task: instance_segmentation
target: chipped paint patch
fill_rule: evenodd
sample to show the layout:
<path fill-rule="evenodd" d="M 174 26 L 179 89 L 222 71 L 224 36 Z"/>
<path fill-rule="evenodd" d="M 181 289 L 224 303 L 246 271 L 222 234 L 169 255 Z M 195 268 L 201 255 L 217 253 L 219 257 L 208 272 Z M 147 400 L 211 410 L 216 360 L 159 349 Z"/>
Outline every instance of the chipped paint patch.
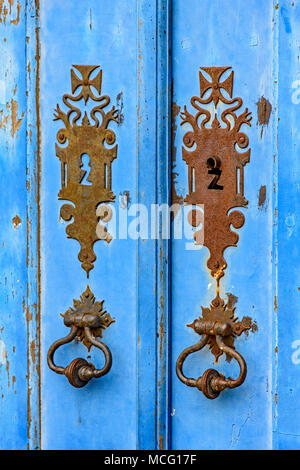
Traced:
<path fill-rule="evenodd" d="M 20 128 L 20 127 L 24 117 L 24 113 L 23 111 L 20 117 L 18 117 L 18 104 L 16 100 L 12 99 L 10 103 L 8 101 L 6 104 L 6 108 L 7 114 L 5 114 L 3 108 L 0 112 L 0 128 L 6 129 L 9 122 L 11 123 L 11 128 L 10 133 L 13 139 Z M 14 94 L 16 93 L 16 89 L 15 87 Z"/>
<path fill-rule="evenodd" d="M 0 0 L 0 23 L 3 23 L 5 26 L 8 16 L 10 17 L 9 23 L 13 25 L 18 25 L 20 20 L 21 5 L 19 0 L 17 2 L 16 6 L 14 7 L 15 3 L 14 0 Z"/>
<path fill-rule="evenodd" d="M 12 220 L 12 222 L 15 230 L 16 229 L 17 229 L 20 224 L 21 224 L 21 220 L 19 216 L 17 214 Z"/>
<path fill-rule="evenodd" d="M 22 112 L 21 118 L 19 118 L 17 117 L 18 107 L 18 103 L 13 98 L 11 101 L 11 135 L 14 139 L 16 133 L 19 129 L 21 125 L 22 121 L 24 117 L 24 112 Z"/>
<path fill-rule="evenodd" d="M 257 103 L 257 111 L 258 123 L 261 127 L 261 136 L 262 138 L 264 126 L 268 126 L 272 109 L 272 105 L 271 104 L 263 95 Z"/>
<path fill-rule="evenodd" d="M 18 24 L 20 20 L 20 16 L 21 6 L 18 0 L 17 5 L 17 15 L 16 19 L 11 20 L 11 24 L 16 25 Z"/>
<path fill-rule="evenodd" d="M 258 326 L 256 322 L 251 319 L 252 318 L 248 316 L 244 316 L 242 319 L 242 324 L 248 328 L 245 332 L 245 333 L 247 337 L 249 333 L 249 329 L 252 333 L 254 333 L 258 331 Z"/>
<path fill-rule="evenodd" d="M 265 202 L 266 204 L 266 186 L 264 185 L 262 185 L 259 190 L 258 197 L 258 207 L 260 210 L 265 209 L 266 209 Z"/>
<path fill-rule="evenodd" d="M 0 363 L 1 365 L 6 364 L 7 358 L 7 354 L 6 347 L 4 341 L 0 340 Z"/>
<path fill-rule="evenodd" d="M 118 125 L 121 125 L 124 121 L 124 115 L 123 110 L 124 106 L 123 101 L 123 91 L 122 91 L 117 95 L 116 100 L 116 108 L 118 111 L 117 121 Z"/>

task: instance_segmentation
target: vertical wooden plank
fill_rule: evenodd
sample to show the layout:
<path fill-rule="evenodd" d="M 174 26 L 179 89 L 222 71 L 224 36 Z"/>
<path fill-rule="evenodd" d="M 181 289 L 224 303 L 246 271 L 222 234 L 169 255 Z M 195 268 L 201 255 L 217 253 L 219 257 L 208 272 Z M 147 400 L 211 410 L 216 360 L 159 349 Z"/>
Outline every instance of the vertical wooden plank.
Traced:
<path fill-rule="evenodd" d="M 26 0 L 11 2 L 5 0 L 1 2 L 0 9 L 0 151 L 1 170 L 0 183 L 1 192 L 0 207 L 1 211 L 0 226 L 1 238 L 0 305 L 0 449 L 27 449 L 27 421 L 28 417 L 27 406 L 27 334 L 26 315 L 27 293 L 27 274 L 26 261 L 27 255 L 26 240 L 27 236 L 26 153 L 26 69 L 25 46 L 26 22 Z"/>
<path fill-rule="evenodd" d="M 272 448 L 277 448 L 277 416 L 278 410 L 277 406 L 278 384 L 278 161 L 279 157 L 278 138 L 278 126 L 279 122 L 278 113 L 279 63 L 279 27 L 278 2 L 273 0 L 273 24 L 272 28 L 273 36 L 273 74 L 272 78 L 273 86 L 273 97 L 272 101 L 273 105 L 272 114 L 273 140 L 273 180 L 272 203 L 273 234 L 272 247 L 272 279 L 273 287 L 272 291 L 273 305 L 272 351 L 272 427 L 273 431 L 272 438 Z"/>
<path fill-rule="evenodd" d="M 41 147 L 39 86 L 40 60 L 39 17 L 39 0 L 29 0 L 26 4 L 26 63 L 27 85 L 26 89 L 27 103 L 26 111 L 27 121 L 27 170 L 26 174 L 27 200 L 27 270 L 28 276 L 26 310 L 27 336 L 27 385 L 28 389 L 27 396 L 28 422 L 28 447 L 33 450 L 41 447 L 40 437 L 41 432 L 40 427 L 40 339 L 40 157 Z"/>
<path fill-rule="evenodd" d="M 136 3 L 131 1 L 88 0 L 74 4 L 74 0 L 40 0 L 41 41 L 41 78 L 40 82 L 41 106 L 42 163 L 41 180 L 41 298 L 42 326 L 41 332 L 42 372 L 42 445 L 44 449 L 134 449 L 136 445 L 137 412 L 136 361 L 136 240 L 116 236 L 109 244 L 99 241 L 94 246 L 97 260 L 88 280 L 78 260 L 79 243 L 66 237 L 66 224 L 59 216 L 62 203 L 57 197 L 61 181 L 59 161 L 55 154 L 56 135 L 61 126 L 57 121 L 53 121 L 53 111 L 57 103 L 64 109 L 62 102 L 63 95 L 71 91 L 70 70 L 73 64 L 100 65 L 102 72 L 102 94 L 110 96 L 112 106 L 119 106 L 120 120 L 110 124 L 116 135 L 118 154 L 112 166 L 112 190 L 116 196 L 115 205 L 117 217 L 124 208 L 118 208 L 119 195 L 126 191 L 130 194 L 129 209 L 134 205 L 136 190 L 136 75 L 137 39 Z M 112 352 L 112 367 L 107 375 L 89 382 L 85 387 L 78 389 L 71 386 L 66 377 L 56 374 L 47 367 L 46 357 L 49 346 L 57 339 L 66 335 L 68 330 L 63 323 L 60 313 L 64 313 L 86 288 L 88 283 L 98 301 L 104 300 L 104 307 L 116 321 L 103 332 L 103 340 Z M 75 341 L 58 350 L 55 356 L 57 363 L 65 366 L 77 357 L 89 358 L 95 364 L 101 366 L 103 362 L 102 352 L 92 347 L 89 353 L 83 344 Z"/>
<path fill-rule="evenodd" d="M 241 96 L 244 104 L 252 113 L 252 127 L 246 130 L 250 140 L 251 160 L 245 168 L 245 196 L 249 203 L 245 215 L 245 224 L 239 231 L 238 247 L 225 250 L 225 258 L 228 264 L 225 276 L 221 283 L 221 294 L 226 300 L 226 293 L 231 293 L 237 298 L 236 315 L 240 317 L 249 316 L 258 323 L 258 331 L 236 339 L 236 348 L 245 358 L 249 370 L 245 383 L 237 389 L 224 391 L 216 400 L 208 400 L 197 389 L 184 386 L 174 374 L 172 385 L 172 448 L 211 449 L 263 449 L 272 447 L 272 368 L 273 284 L 273 268 L 272 253 L 273 231 L 272 197 L 273 191 L 273 143 L 275 138 L 270 114 L 260 112 L 258 105 L 263 97 L 273 109 L 277 103 L 273 103 L 273 2 L 254 1 L 247 4 L 241 1 L 220 1 L 173 0 L 173 59 L 174 101 L 179 108 L 186 104 L 190 111 L 190 97 L 199 95 L 198 71 L 200 66 L 231 66 L 234 71 L 233 96 Z M 208 306 L 215 295 L 215 284 L 206 267 L 208 253 L 206 248 L 196 251 L 185 250 L 185 240 L 173 240 L 172 245 L 172 320 L 173 370 L 178 355 L 184 348 L 197 342 L 197 335 L 185 325 L 201 314 L 201 306 Z M 233 362 L 228 365 L 223 357 L 216 366 L 211 352 L 207 348 L 185 361 L 185 369 L 188 376 L 198 378 L 207 368 L 214 368 L 228 376 L 236 376 L 237 369 Z M 181 189 L 184 196 L 187 191 L 187 168 L 181 156 L 182 137 L 185 130 L 178 117 L 175 144 L 177 151 L 176 159 L 177 187 Z"/>
<path fill-rule="evenodd" d="M 151 228 L 148 240 L 138 239 L 138 334 L 138 449 L 166 449 L 169 445 L 169 379 L 170 375 L 169 362 L 170 347 L 169 336 L 170 307 L 169 286 L 170 241 L 167 234 L 162 233 L 165 229 L 162 205 L 169 205 L 170 201 L 170 118 L 170 0 L 159 0 L 158 2 L 138 1 L 138 83 L 137 161 L 138 181 L 138 202 L 147 206 L 150 224 L 150 216 L 156 213 L 156 218 L 151 217 L 151 224 L 156 220 L 157 226 L 157 238 L 151 239 Z"/>
<path fill-rule="evenodd" d="M 155 449 L 157 440 L 156 431 L 156 399 L 156 348 L 157 290 L 156 241 L 149 238 L 145 240 L 138 238 L 137 267 L 137 335 L 138 339 L 137 358 L 137 372 L 138 376 L 137 395 L 137 412 L 138 426 L 137 449 Z M 156 3 L 149 0 L 137 0 L 137 27 L 138 31 L 137 70 L 137 197 L 138 203 L 146 206 L 149 214 L 151 213 L 151 204 L 156 203 L 156 173 L 157 169 L 156 154 L 157 149 L 156 142 L 156 86 Z"/>
<path fill-rule="evenodd" d="M 300 163 L 299 159 L 300 145 L 300 128 L 299 124 L 300 108 L 300 72 L 299 55 L 300 33 L 300 6 L 298 1 L 281 0 L 275 4 L 278 11 L 279 35 L 278 123 L 278 297 L 277 301 L 278 309 L 278 334 L 277 357 L 278 364 L 277 381 L 275 400 L 277 402 L 276 419 L 274 430 L 274 447 L 281 449 L 300 449 L 300 417 L 299 406 L 300 384 L 300 290 L 299 249 L 300 231 L 299 217 L 300 209 Z"/>
<path fill-rule="evenodd" d="M 170 442 L 170 402 L 171 398 L 170 371 L 171 340 L 170 329 L 170 278 L 171 248 L 169 234 L 171 228 L 171 218 L 169 212 L 166 220 L 163 215 L 159 222 L 159 236 L 156 255 L 158 267 L 157 272 L 157 340 L 157 427 L 156 431 L 157 439 L 156 445 L 158 449 L 168 449 Z M 171 206 L 170 180 L 171 166 L 170 139 L 171 111 L 170 99 L 171 91 L 171 62 L 170 58 L 171 48 L 171 0 L 158 0 L 157 5 L 157 125 L 157 204 Z M 170 227 L 166 227 L 168 223 Z"/>

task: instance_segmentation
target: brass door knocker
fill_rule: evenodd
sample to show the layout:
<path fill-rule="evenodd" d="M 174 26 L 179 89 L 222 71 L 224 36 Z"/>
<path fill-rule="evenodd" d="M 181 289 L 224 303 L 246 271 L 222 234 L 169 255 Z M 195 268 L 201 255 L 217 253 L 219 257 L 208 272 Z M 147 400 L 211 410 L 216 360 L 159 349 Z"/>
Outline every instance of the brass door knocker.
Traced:
<path fill-rule="evenodd" d="M 186 106 L 181 114 L 182 124 L 188 124 L 192 127 L 183 137 L 182 157 L 188 166 L 188 183 L 189 191 L 184 202 L 194 206 L 188 216 L 188 220 L 195 229 L 194 238 L 196 244 L 203 243 L 209 250 L 210 255 L 207 264 L 210 274 L 216 281 L 216 295 L 209 308 L 202 307 L 202 316 L 189 325 L 201 338 L 197 344 L 187 348 L 179 355 L 176 366 L 177 377 L 185 384 L 200 389 L 207 398 L 214 399 L 226 388 L 234 388 L 240 386 L 246 378 L 247 368 L 245 360 L 234 348 L 234 338 L 249 329 L 255 330 L 255 326 L 249 317 L 244 317 L 240 323 L 234 315 L 235 307 L 220 297 L 220 280 L 224 275 L 227 264 L 223 255 L 225 249 L 230 246 L 237 246 L 239 235 L 230 228 L 238 229 L 242 227 L 245 219 L 242 213 L 232 209 L 238 207 L 246 207 L 248 202 L 244 196 L 244 167 L 250 160 L 250 149 L 240 153 L 238 149 L 247 149 L 249 141 L 247 135 L 240 130 L 243 124 L 251 126 L 251 118 L 247 108 L 240 115 L 235 114 L 244 103 L 240 97 L 232 98 L 234 71 L 221 81 L 222 76 L 231 67 L 202 67 L 199 73 L 200 96 L 191 97 L 191 104 L 197 111 L 195 115 L 188 112 Z M 208 369 L 197 379 L 186 377 L 183 372 L 183 363 L 189 355 L 202 349 L 207 343 L 217 360 L 224 352 L 228 360 L 235 359 L 240 367 L 240 374 L 236 380 L 228 379 L 213 369 Z M 197 204 L 204 206 L 204 215 L 197 216 Z M 219 102 L 227 107 L 218 113 Z M 201 222 L 204 221 L 202 229 L 197 229 Z M 205 77 L 203 72 L 209 76 L 210 80 Z M 224 95 L 223 90 L 227 93 L 228 98 Z"/>
<path fill-rule="evenodd" d="M 64 203 L 60 210 L 60 217 L 69 223 L 66 228 L 67 237 L 76 239 L 80 243 L 79 260 L 88 278 L 96 259 L 93 247 L 95 242 L 100 239 L 110 242 L 112 238 L 100 221 L 108 221 L 110 208 L 98 205 L 105 202 L 114 202 L 115 196 L 112 191 L 112 162 L 117 158 L 117 149 L 115 133 L 107 127 L 111 121 L 117 121 L 118 111 L 113 107 L 105 113 L 105 108 L 110 104 L 110 98 L 106 95 L 101 95 L 102 77 L 102 70 L 96 71 L 100 66 L 80 65 L 72 66 L 81 74 L 80 78 L 71 68 L 71 80 L 72 94 L 63 95 L 63 102 L 66 108 L 66 113 L 57 105 L 54 115 L 54 120 L 61 120 L 65 126 L 57 132 L 56 154 L 61 164 L 61 188 L 58 195 L 59 200 L 69 201 L 73 204 Z M 74 387 L 83 387 L 91 379 L 100 377 L 108 373 L 112 364 L 112 357 L 109 348 L 96 338 L 102 335 L 102 331 L 114 321 L 107 312 L 102 310 L 103 302 L 95 302 L 95 298 L 88 285 L 80 300 L 74 300 L 74 308 L 69 309 L 64 315 L 64 324 L 72 329 L 67 336 L 54 342 L 48 352 L 47 360 L 50 369 L 59 374 L 64 374 Z M 74 359 L 67 367 L 57 366 L 54 361 L 54 353 L 61 346 L 70 342 L 78 337 L 90 350 L 92 345 L 101 350 L 106 361 L 102 369 L 96 369 L 94 365 L 81 358 Z M 86 106 L 88 102 L 94 103 L 88 114 Z M 84 112 L 80 108 L 80 104 L 84 106 Z"/>

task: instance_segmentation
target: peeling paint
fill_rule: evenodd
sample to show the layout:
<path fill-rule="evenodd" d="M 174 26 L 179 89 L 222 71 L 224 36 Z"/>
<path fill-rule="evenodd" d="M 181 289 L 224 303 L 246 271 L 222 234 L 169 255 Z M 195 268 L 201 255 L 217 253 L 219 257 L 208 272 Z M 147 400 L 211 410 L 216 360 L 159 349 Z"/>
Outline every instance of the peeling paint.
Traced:
<path fill-rule="evenodd" d="M 16 228 L 17 230 L 17 227 L 21 224 L 21 220 L 19 216 L 17 214 L 12 220 L 12 222 L 15 230 Z"/>
<path fill-rule="evenodd" d="M 17 115 L 18 109 L 18 102 L 12 99 L 11 102 L 11 135 L 14 139 L 16 133 L 19 129 L 21 125 L 22 121 L 24 117 L 24 112 L 22 112 L 21 118 L 18 119 Z"/>
<path fill-rule="evenodd" d="M 261 136 L 262 138 L 264 126 L 268 125 L 271 113 L 272 107 L 271 103 L 264 97 L 262 96 L 258 102 L 255 104 L 257 104 L 257 108 L 258 124 L 263 127 L 261 127 Z"/>
<path fill-rule="evenodd" d="M 0 364 L 2 365 L 6 363 L 7 357 L 6 347 L 4 341 L 3 342 L 0 338 Z"/>
<path fill-rule="evenodd" d="M 30 346 L 30 347 L 31 358 L 33 365 L 35 365 L 36 357 L 36 349 L 35 342 L 36 341 L 32 340 Z"/>
<path fill-rule="evenodd" d="M 118 110 L 118 114 L 117 121 L 118 125 L 120 125 L 124 122 L 124 118 L 123 109 L 124 108 L 123 101 L 123 91 L 122 91 L 117 95 L 116 100 L 116 109 Z"/>
<path fill-rule="evenodd" d="M 266 204 L 266 186 L 264 185 L 262 185 L 259 190 L 258 197 L 258 208 L 262 210 L 263 208 L 266 209 L 265 202 Z"/>
<path fill-rule="evenodd" d="M 6 104 L 6 109 L 8 112 L 8 114 L 4 114 L 4 110 L 0 110 L 0 128 L 6 129 L 9 122 L 11 123 L 11 128 L 10 133 L 13 139 L 20 128 L 22 121 L 24 117 L 24 112 L 22 112 L 21 117 L 18 117 L 18 104 L 16 100 L 12 99 L 10 103 L 8 101 Z M 14 91 L 14 95 L 16 93 L 17 87 L 15 87 Z"/>
<path fill-rule="evenodd" d="M 244 316 L 242 319 L 242 324 L 246 326 L 249 326 L 249 328 L 250 329 L 245 331 L 246 336 L 248 336 L 249 332 L 249 330 L 253 333 L 257 332 L 258 330 L 258 326 L 256 322 L 251 319 L 252 318 L 248 316 Z"/>
<path fill-rule="evenodd" d="M 16 19 L 12 20 L 11 19 L 11 24 L 15 25 L 19 25 L 18 24 L 20 20 L 20 16 L 21 6 L 18 0 L 17 5 L 17 15 Z M 13 2 L 13 0 L 12 0 L 12 4 Z"/>
<path fill-rule="evenodd" d="M 10 386 L 10 369 L 9 371 L 10 365 L 10 363 L 7 359 L 6 361 L 6 367 L 8 382 L 8 389 Z"/>
<path fill-rule="evenodd" d="M 10 18 L 10 24 L 15 25 L 15 26 L 19 24 L 20 19 L 21 5 L 19 0 L 17 2 L 16 8 L 13 8 L 14 4 L 14 0 L 7 0 L 7 3 L 5 3 L 5 0 L 0 0 L 0 23 L 6 24 L 6 21 L 9 14 Z"/>

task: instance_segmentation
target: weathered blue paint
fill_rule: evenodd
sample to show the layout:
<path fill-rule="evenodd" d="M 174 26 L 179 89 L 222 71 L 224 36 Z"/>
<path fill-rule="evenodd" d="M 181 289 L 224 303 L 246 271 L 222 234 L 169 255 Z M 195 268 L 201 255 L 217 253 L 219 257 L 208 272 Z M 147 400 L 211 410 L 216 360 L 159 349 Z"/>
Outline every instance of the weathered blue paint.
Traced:
<path fill-rule="evenodd" d="M 199 341 L 194 332 L 185 325 L 201 314 L 200 305 L 208 306 L 215 294 L 215 284 L 206 268 L 207 250 L 186 251 L 184 240 L 174 240 L 172 248 L 172 354 L 173 358 L 172 413 L 172 447 L 183 449 L 264 449 L 272 447 L 272 316 L 273 310 L 272 287 L 272 241 L 273 139 L 277 139 L 270 123 L 262 128 L 257 122 L 257 103 L 262 96 L 272 102 L 273 68 L 273 3 L 255 1 L 248 4 L 242 1 L 228 2 L 217 1 L 173 0 L 173 42 L 172 46 L 174 95 L 173 99 L 180 108 L 189 103 L 192 95 L 199 95 L 198 71 L 200 66 L 231 66 L 234 71 L 234 96 L 240 96 L 253 115 L 252 128 L 246 131 L 249 136 L 252 150 L 250 163 L 245 168 L 245 196 L 249 201 L 244 228 L 239 230 L 240 238 L 237 248 L 226 249 L 225 256 L 228 266 L 225 278 L 221 282 L 221 294 L 228 292 L 238 297 L 236 313 L 240 317 L 248 315 L 258 322 L 258 332 L 236 339 L 236 347 L 246 359 L 248 367 L 248 375 L 244 384 L 238 389 L 225 391 L 217 400 L 208 400 L 196 389 L 189 388 L 179 382 L 175 374 L 175 362 L 182 349 Z M 235 363 L 227 364 L 222 357 L 216 367 L 213 362 L 213 357 L 207 348 L 186 361 L 185 367 L 189 376 L 198 377 L 206 368 L 213 367 L 231 376 L 238 372 Z M 177 190 L 183 194 L 187 193 L 187 167 L 181 156 L 182 137 L 185 131 L 177 118 L 178 129 L 175 142 L 176 154 Z M 258 207 L 258 195 L 260 187 L 266 185 L 267 196 L 263 207 Z"/>
<path fill-rule="evenodd" d="M 276 399 L 277 403 L 274 431 L 274 447 L 281 449 L 300 449 L 300 416 L 299 405 L 300 383 L 299 343 L 300 335 L 300 308 L 299 229 L 300 197 L 299 180 L 300 174 L 299 153 L 300 149 L 299 106 L 300 75 L 299 56 L 300 26 L 300 3 L 283 0 L 279 2 L 278 15 L 278 44 L 279 62 L 278 95 L 278 251 L 278 297 L 277 301 L 278 309 L 278 338 Z"/>
<path fill-rule="evenodd" d="M 33 0 L 14 2 L 4 1 L 0 8 L 0 111 L 1 205 L 0 354 L 0 449 L 43 449 L 291 449 L 300 448 L 299 381 L 300 354 L 298 213 L 299 209 L 298 112 L 300 104 L 299 31 L 300 5 L 290 0 L 262 2 L 191 0 L 84 1 L 75 5 L 73 0 Z M 215 286 L 206 268 L 207 250 L 191 251 L 185 249 L 185 240 L 114 239 L 109 246 L 99 241 L 95 246 L 97 260 L 88 283 L 77 259 L 78 243 L 66 238 L 65 227 L 59 220 L 59 203 L 60 170 L 54 147 L 59 124 L 52 121 L 54 107 L 70 89 L 70 68 L 75 64 L 100 64 L 103 70 L 102 91 L 122 107 L 123 123 L 113 125 L 117 136 L 118 156 L 112 167 L 112 181 L 117 203 L 120 192 L 130 191 L 129 210 L 137 202 L 145 204 L 150 212 L 151 204 L 171 203 L 170 99 L 171 77 L 173 84 L 173 102 L 180 108 L 199 92 L 198 73 L 200 65 L 231 65 L 234 71 L 234 96 L 240 96 L 253 115 L 252 128 L 247 130 L 252 150 L 250 164 L 245 167 L 245 194 L 249 203 L 238 246 L 225 252 L 228 265 L 221 293 L 230 292 L 238 297 L 237 315 L 250 315 L 257 322 L 258 332 L 237 339 L 236 346 L 248 363 L 248 377 L 240 388 L 224 392 L 217 400 L 209 401 L 197 390 L 184 386 L 175 376 L 175 361 L 183 348 L 198 341 L 196 335 L 184 325 L 200 314 L 200 306 L 209 304 L 214 295 Z M 86 287 L 87 283 L 116 320 L 104 333 L 104 339 L 113 353 L 113 365 L 109 374 L 79 390 L 72 388 L 65 378 L 50 371 L 45 363 L 48 346 L 67 331 L 59 314 L 65 311 Z M 213 364 L 212 355 L 206 350 L 187 360 L 185 366 L 194 377 L 211 366 L 233 377 L 237 371 L 236 364 Z M 187 168 L 181 157 L 183 130 L 177 115 L 175 123 L 176 190 L 179 195 L 187 193 Z M 66 364 L 74 358 L 88 355 L 82 345 L 72 343 L 57 353 L 57 361 Z M 264 125 L 259 124 L 256 105 L 263 95 L 273 105 L 270 121 Z M 261 186 L 266 186 L 266 200 L 259 205 L 258 196 Z M 91 351 L 92 360 L 101 365 L 101 354 Z M 133 209 L 129 222 L 135 218 Z"/>
<path fill-rule="evenodd" d="M 41 445 L 40 437 L 41 433 L 40 410 L 41 403 L 40 396 L 41 385 L 40 380 L 40 262 L 40 167 L 41 160 L 40 149 L 40 117 L 39 84 L 40 43 L 39 36 L 39 12 L 38 3 L 34 0 L 26 2 L 26 91 L 27 99 L 26 104 L 27 136 L 26 157 L 27 161 L 26 176 L 27 202 L 27 270 L 28 274 L 27 287 L 26 310 L 27 336 L 27 406 L 28 448 L 33 449 L 39 449 Z"/>
<path fill-rule="evenodd" d="M 137 241 L 137 336 L 137 368 L 138 374 L 137 397 L 137 449 L 155 449 L 156 445 L 156 324 L 157 311 L 156 296 L 157 289 L 156 276 L 156 244 L 154 240 L 148 239 L 144 240 L 140 238 Z M 138 46 L 137 57 L 137 98 L 138 102 L 137 111 L 137 202 L 145 205 L 149 210 L 156 197 L 156 144 L 155 140 L 156 130 L 156 99 L 155 95 L 156 85 L 156 4 L 150 0 L 137 0 L 137 42 Z"/>
<path fill-rule="evenodd" d="M 138 449 L 164 449 L 168 447 L 169 433 L 169 309 L 169 267 L 170 261 L 169 240 L 160 238 L 162 231 L 162 219 L 158 221 L 159 240 L 138 238 L 138 269 L 137 274 L 138 284 L 137 323 L 138 345 Z M 169 178 L 170 174 L 170 67 L 169 49 L 170 25 L 170 2 L 166 0 L 154 1 L 137 1 L 138 9 L 138 74 L 137 79 L 138 101 L 137 142 L 138 202 L 146 206 L 150 216 L 152 204 L 168 204 L 170 200 Z M 151 230 L 150 224 L 147 231 L 150 238 Z"/>
<path fill-rule="evenodd" d="M 1 268 L 0 291 L 1 307 L 0 326 L 0 449 L 26 449 L 31 438 L 28 438 L 27 377 L 27 363 L 29 327 L 26 317 L 29 282 L 26 265 L 27 255 L 27 218 L 26 161 L 26 68 L 25 46 L 26 28 L 26 1 L 20 1 L 19 17 L 17 3 L 10 8 L 8 2 L 1 4 L 0 21 L 0 51 L 1 55 L 0 70 L 0 148 L 1 170 Z M 32 360 L 28 357 L 28 364 Z"/>
<path fill-rule="evenodd" d="M 162 211 L 162 217 L 159 222 L 159 237 L 156 254 L 157 264 L 157 319 L 156 330 L 158 331 L 157 340 L 157 406 L 156 449 L 168 449 L 170 445 L 171 431 L 170 422 L 170 400 L 171 396 L 170 379 L 171 372 L 170 370 L 171 358 L 170 311 L 171 307 L 170 298 L 171 247 L 170 240 L 163 232 L 165 228 L 164 216 Z M 157 5 L 157 110 L 156 116 L 157 152 L 157 192 L 156 199 L 158 204 L 171 206 L 171 99 L 171 0 L 158 0 Z M 171 232 L 171 219 L 168 214 L 168 219 Z"/>
<path fill-rule="evenodd" d="M 110 95 L 112 104 L 116 103 L 117 94 L 122 93 L 124 121 L 121 125 L 113 124 L 118 144 L 118 156 L 112 167 L 112 188 L 118 201 L 120 192 L 128 190 L 133 201 L 136 190 L 136 111 L 137 107 L 136 90 L 136 6 L 128 1 L 126 9 L 120 2 L 103 1 L 89 0 L 77 3 L 75 8 L 72 0 L 62 2 L 42 0 L 40 6 L 41 30 L 41 78 L 40 85 L 41 107 L 42 164 L 41 175 L 41 246 L 42 378 L 42 448 L 47 449 L 128 449 L 136 447 L 136 302 L 136 241 L 115 239 L 108 245 L 103 242 L 95 243 L 97 260 L 88 282 L 77 258 L 79 246 L 77 242 L 66 237 L 64 224 L 59 221 L 59 209 L 62 203 L 56 199 L 60 185 L 60 166 L 54 149 L 59 123 L 53 121 L 53 109 L 70 90 L 70 70 L 73 64 L 100 64 L 103 70 L 102 93 Z M 56 339 L 65 335 L 66 331 L 60 316 L 84 290 L 88 283 L 98 300 L 104 299 L 106 308 L 116 321 L 104 333 L 103 339 L 112 352 L 113 364 L 109 374 L 81 389 L 72 388 L 66 378 L 55 374 L 47 368 L 46 353 L 51 343 Z M 56 357 L 58 363 L 67 364 L 76 357 L 87 357 L 86 348 L 80 344 L 71 344 L 58 351 Z M 90 355 L 95 363 L 100 365 L 103 360 L 100 353 L 92 349 Z"/>

